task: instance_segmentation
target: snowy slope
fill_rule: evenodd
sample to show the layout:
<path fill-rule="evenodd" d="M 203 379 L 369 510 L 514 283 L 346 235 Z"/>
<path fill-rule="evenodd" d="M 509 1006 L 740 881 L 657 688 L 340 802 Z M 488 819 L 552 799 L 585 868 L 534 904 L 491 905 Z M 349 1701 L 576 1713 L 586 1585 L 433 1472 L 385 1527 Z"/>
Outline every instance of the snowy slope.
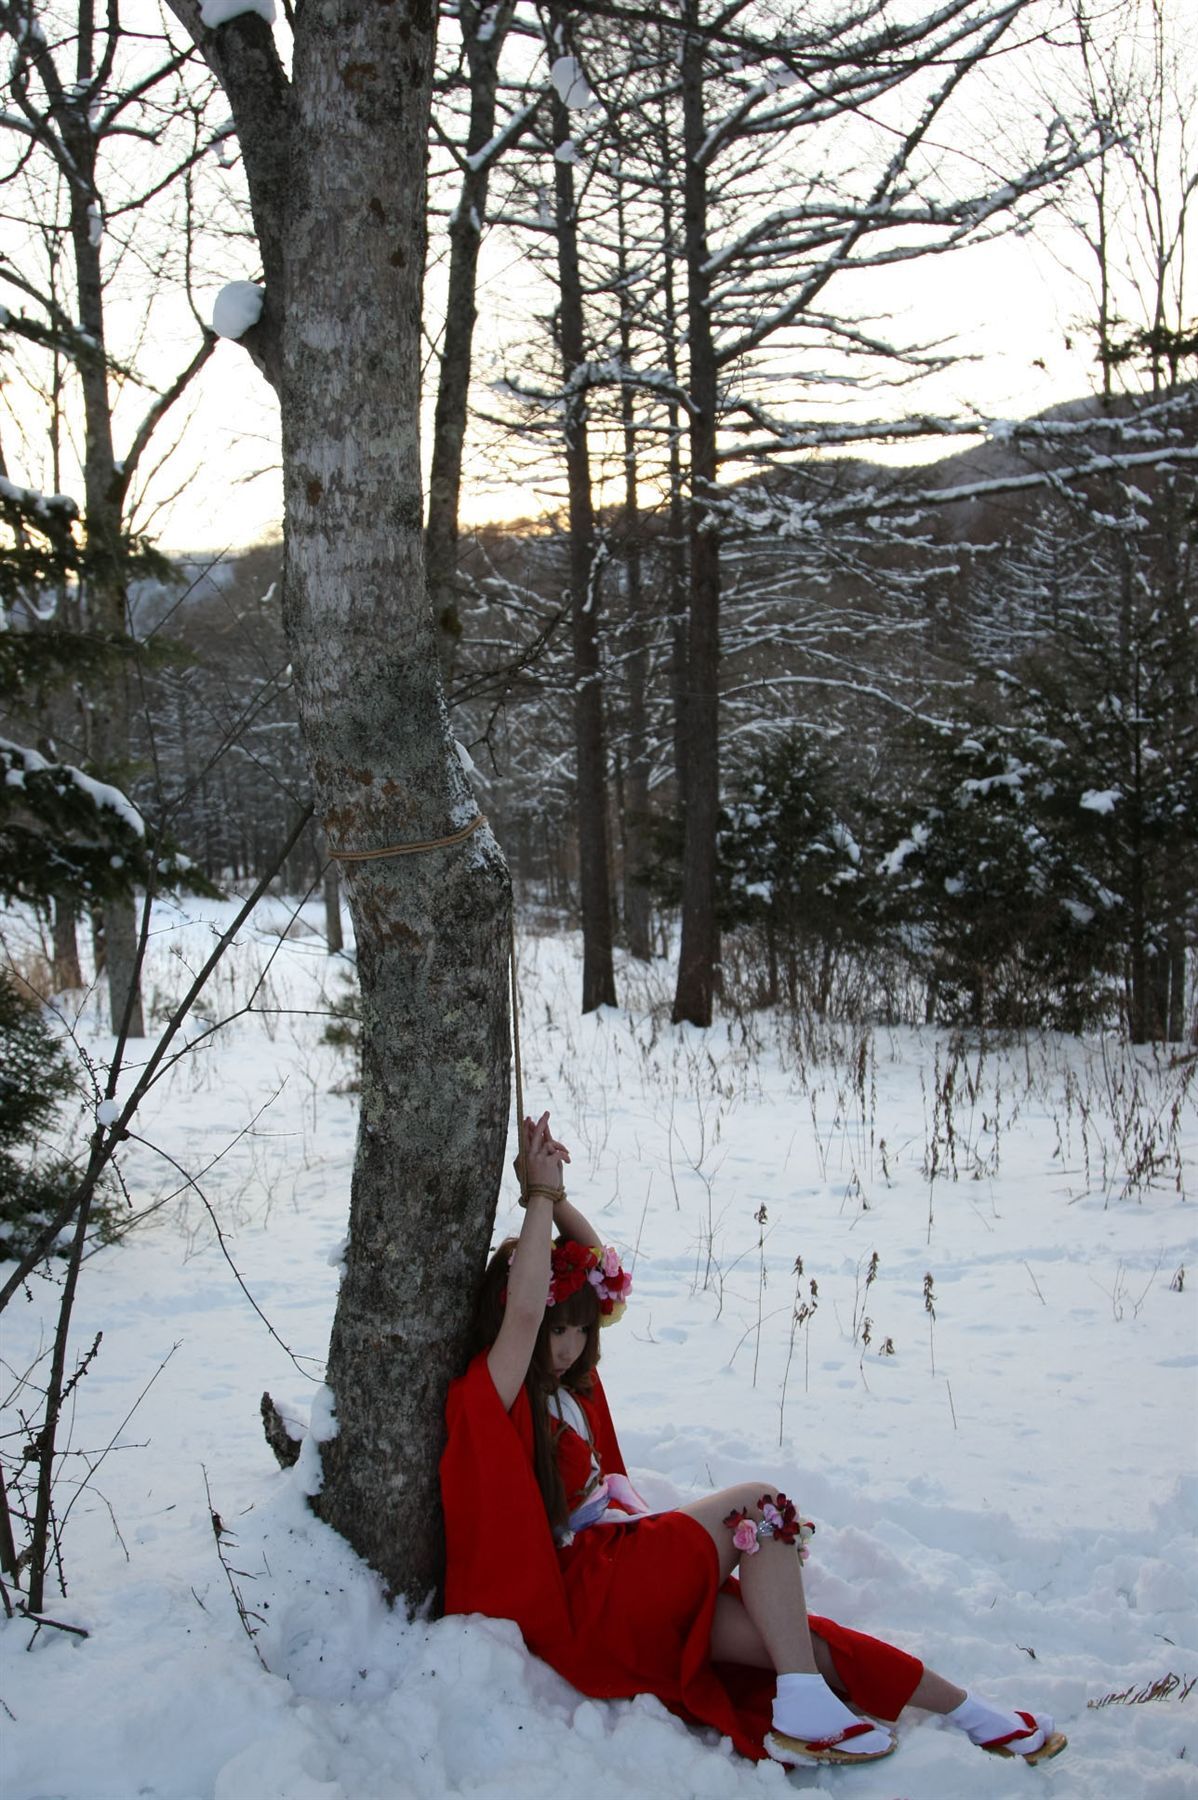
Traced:
<path fill-rule="evenodd" d="M 1170 1115 L 1181 1077 L 1148 1054 L 1058 1039 L 955 1059 L 944 1035 L 838 1029 L 796 1046 L 778 1022 L 759 1017 L 705 1034 L 666 1024 L 669 970 L 624 973 L 627 1009 L 578 1019 L 575 943 L 530 935 L 522 946 L 526 1085 L 575 1152 L 571 1189 L 610 1239 L 634 1252 L 636 1289 L 625 1321 L 604 1334 L 604 1373 L 636 1484 L 657 1505 L 746 1478 L 784 1487 L 819 1524 L 808 1572 L 813 1607 L 909 1645 L 942 1671 L 1008 1703 L 1052 1710 L 1072 1741 L 1065 1756 L 1036 1770 L 987 1758 L 925 1717 L 904 1720 L 898 1756 L 872 1768 L 795 1773 L 747 1765 L 649 1700 L 607 1705 L 584 1700 L 525 1652 L 513 1627 L 492 1622 L 405 1623 L 383 1606 L 375 1579 L 305 1508 L 301 1472 L 280 1474 L 261 1438 L 257 1399 L 267 1386 L 287 1412 L 306 1417 L 331 1321 L 356 1122 L 345 1055 L 319 1040 L 340 976 L 316 932 L 280 940 L 291 909 L 274 900 L 245 935 L 213 1001 L 227 1011 L 264 974 L 257 1005 L 180 1063 L 138 1116 L 142 1136 L 199 1179 L 263 1323 L 234 1278 L 201 1199 L 150 1149 L 131 1145 L 124 1169 L 136 1205 L 164 1202 L 122 1243 L 98 1251 L 85 1267 L 74 1344 L 104 1341 L 75 1397 L 71 1449 L 92 1454 L 117 1441 L 65 1522 L 66 1593 L 49 1610 L 90 1637 L 0 1623 L 5 1800 L 401 1800 L 459 1794 L 491 1800 L 608 1788 L 631 1800 L 799 1792 L 888 1800 L 983 1800 L 1038 1792 L 1071 1800 L 1181 1800 L 1198 1792 L 1198 1697 L 1088 1708 L 1104 1695 L 1198 1672 L 1194 1311 L 1198 1274 L 1192 1207 L 1198 1125 L 1191 1099 Z M 208 945 L 221 908 L 160 909 L 148 989 L 164 1004 Z M 41 1280 L 3 1316 L 6 1399 L 46 1344 L 55 1292 Z M 246 1636 L 210 1528 L 205 1479 L 226 1528 L 225 1552 L 258 1636 Z M 89 1001 L 77 1029 L 95 1054 L 107 1046 Z M 1156 1185 L 1126 1182 L 1137 1155 Z"/>

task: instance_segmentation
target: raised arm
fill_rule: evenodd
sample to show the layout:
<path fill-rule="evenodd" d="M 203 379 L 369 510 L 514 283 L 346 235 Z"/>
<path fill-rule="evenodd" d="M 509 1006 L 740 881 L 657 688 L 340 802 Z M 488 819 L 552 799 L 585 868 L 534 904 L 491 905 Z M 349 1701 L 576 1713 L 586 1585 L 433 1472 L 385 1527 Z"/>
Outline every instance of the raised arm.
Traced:
<path fill-rule="evenodd" d="M 498 1336 L 488 1353 L 488 1368 L 504 1408 L 512 1407 L 523 1383 L 545 1313 L 550 1281 L 555 1209 L 559 1213 L 564 1203 L 555 1204 L 550 1190 L 559 1191 L 563 1188 L 563 1168 L 570 1155 L 552 1136 L 547 1112 L 537 1121 L 525 1120 L 522 1129 L 527 1170 L 527 1201 L 524 1220 L 509 1274 L 503 1320 Z"/>
<path fill-rule="evenodd" d="M 602 1248 L 603 1240 L 594 1227 L 580 1211 L 567 1198 L 557 1202 L 553 1209 L 553 1227 L 556 1234 L 594 1248 Z"/>
<path fill-rule="evenodd" d="M 556 1175 L 548 1184 L 560 1190 L 560 1196 L 553 1200 L 553 1236 L 576 1241 L 590 1247 L 601 1248 L 602 1240 L 589 1220 L 565 1197 L 563 1164 L 571 1161 L 570 1155 L 565 1146 L 549 1137 L 546 1146 L 547 1153 L 558 1158 Z M 538 1128 L 530 1118 L 524 1121 L 524 1136 L 530 1142 Z M 539 1183 L 540 1178 L 529 1172 L 529 1188 Z M 548 1115 L 544 1115 L 541 1122 L 547 1125 Z M 520 1173 L 520 1162 L 517 1158 L 517 1173 Z"/>

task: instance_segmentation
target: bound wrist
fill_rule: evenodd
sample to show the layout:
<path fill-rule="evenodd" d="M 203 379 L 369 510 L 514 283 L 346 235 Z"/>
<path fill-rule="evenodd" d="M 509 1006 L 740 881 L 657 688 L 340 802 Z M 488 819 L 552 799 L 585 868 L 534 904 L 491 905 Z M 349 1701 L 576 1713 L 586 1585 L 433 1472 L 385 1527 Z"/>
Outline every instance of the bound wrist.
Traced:
<path fill-rule="evenodd" d="M 553 1206 L 560 1204 L 566 1198 L 564 1184 L 555 1186 L 542 1182 L 530 1182 L 521 1197 L 521 1205 L 526 1204 L 528 1199 L 536 1197 L 549 1199 Z"/>

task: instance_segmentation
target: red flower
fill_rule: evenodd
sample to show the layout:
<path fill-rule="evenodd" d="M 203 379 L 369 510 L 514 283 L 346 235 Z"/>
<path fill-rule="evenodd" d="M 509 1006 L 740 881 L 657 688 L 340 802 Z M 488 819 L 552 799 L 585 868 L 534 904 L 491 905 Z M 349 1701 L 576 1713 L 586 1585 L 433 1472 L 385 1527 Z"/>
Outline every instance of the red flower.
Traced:
<path fill-rule="evenodd" d="M 798 1536 L 800 1524 L 794 1504 L 782 1493 L 773 1496 L 766 1493 L 759 1499 L 758 1504 L 766 1521 L 772 1528 L 771 1534 L 776 1540 L 789 1545 L 795 1543 Z"/>
<path fill-rule="evenodd" d="M 551 1259 L 551 1277 L 547 1305 L 551 1307 L 560 1304 L 582 1288 L 587 1279 L 589 1271 L 597 1266 L 598 1259 L 594 1250 L 573 1240 L 554 1246 Z"/>

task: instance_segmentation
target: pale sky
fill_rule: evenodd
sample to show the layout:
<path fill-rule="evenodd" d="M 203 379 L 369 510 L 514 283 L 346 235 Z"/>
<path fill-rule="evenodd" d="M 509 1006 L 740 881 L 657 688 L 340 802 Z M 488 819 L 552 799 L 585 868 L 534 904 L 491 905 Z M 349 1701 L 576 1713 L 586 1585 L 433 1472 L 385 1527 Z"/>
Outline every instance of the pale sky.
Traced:
<path fill-rule="evenodd" d="M 830 304 L 885 317 L 879 328 L 890 339 L 944 343 L 964 358 L 951 369 L 894 393 L 879 392 L 854 402 L 833 390 L 819 389 L 817 399 L 838 405 L 837 418 L 893 417 L 910 412 L 1018 419 L 1093 390 L 1098 373 L 1085 320 L 1093 316 L 1088 249 L 1057 213 L 1048 210 L 1029 234 L 838 280 Z M 276 405 L 266 384 L 237 345 L 223 341 L 170 424 L 178 447 L 148 486 L 149 505 L 138 520 L 168 550 L 219 553 L 279 534 L 282 510 Z M 481 384 L 517 368 L 503 359 L 524 330 L 537 285 L 521 249 L 506 232 L 492 230 L 484 241 L 475 366 Z M 502 443 L 480 436 L 468 449 L 463 515 L 466 524 L 530 516 L 543 509 L 545 499 Z M 165 383 L 194 350 L 197 328 L 184 303 L 157 299 L 148 338 L 137 354 L 161 358 Z M 208 250 L 212 281 L 197 297 L 206 318 L 221 284 L 257 275 L 253 243 L 229 237 Z M 996 87 L 980 91 L 971 125 L 982 132 L 987 161 L 992 135 L 1001 161 L 1010 103 Z M 110 305 L 110 341 L 119 351 L 144 323 L 136 270 L 126 283 L 123 305 L 114 293 Z M 10 476 L 36 487 L 50 486 L 44 468 L 21 467 L 20 418 L 3 429 Z M 117 433 L 126 443 L 146 403 L 144 391 L 126 395 Z M 1040 85 L 1038 66 L 1030 65 L 1019 96 L 1034 103 Z M 933 444 L 897 448 L 891 456 L 911 461 L 937 453 Z M 1188 86 L 1194 86 L 1198 47 L 1182 44 Z M 433 257 L 445 222 L 433 219 Z M 36 453 L 36 424 L 29 433 L 30 461 Z M 994 108 L 991 126 L 984 125 L 985 107 Z"/>
<path fill-rule="evenodd" d="M 907 391 L 894 407 L 948 414 L 973 412 L 1000 418 L 1024 417 L 1091 391 L 1097 373 L 1090 342 L 1080 324 L 1089 306 L 1086 290 L 1045 242 L 1015 237 L 870 277 L 875 304 L 881 304 L 882 281 L 895 335 L 948 340 L 967 360 Z M 207 371 L 181 458 L 186 461 L 191 444 L 204 445 L 202 466 L 161 522 L 165 546 L 216 552 L 277 534 L 281 527 L 281 483 L 277 468 L 277 411 L 270 390 L 236 344 L 221 342 Z M 475 478 L 465 495 L 463 513 L 467 523 L 526 516 L 542 509 L 537 489 L 508 473 L 489 449 L 476 449 L 472 461 Z M 481 374 L 498 367 L 486 324 L 493 308 L 507 309 L 519 265 L 509 246 L 496 246 L 491 277 L 481 290 L 477 366 Z M 895 454 L 905 461 L 936 453 L 929 447 L 905 446 Z M 1063 229 L 1045 224 L 1045 236 L 1066 253 Z"/>

